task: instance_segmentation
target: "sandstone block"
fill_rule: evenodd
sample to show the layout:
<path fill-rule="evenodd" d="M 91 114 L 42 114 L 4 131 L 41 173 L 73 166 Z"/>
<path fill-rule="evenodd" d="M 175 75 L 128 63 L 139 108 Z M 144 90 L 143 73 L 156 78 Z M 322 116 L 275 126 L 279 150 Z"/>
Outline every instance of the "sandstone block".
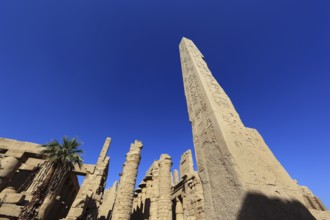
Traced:
<path fill-rule="evenodd" d="M 20 213 L 22 209 L 22 207 L 20 206 L 18 206 L 14 204 L 2 204 L 2 206 L 0 208 L 0 215 L 4 216 L 17 217 Z"/>

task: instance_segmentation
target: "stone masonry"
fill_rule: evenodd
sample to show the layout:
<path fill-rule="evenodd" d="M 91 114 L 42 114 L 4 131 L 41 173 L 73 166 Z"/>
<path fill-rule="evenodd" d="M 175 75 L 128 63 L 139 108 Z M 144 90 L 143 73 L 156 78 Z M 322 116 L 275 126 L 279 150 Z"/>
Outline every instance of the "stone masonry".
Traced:
<path fill-rule="evenodd" d="M 204 206 L 204 198 L 202 185 L 198 173 L 194 169 L 193 160 L 191 150 L 187 150 L 181 157 L 180 164 L 180 176 L 181 174 L 180 182 L 174 187 L 172 196 L 173 202 L 175 196 L 176 206 L 175 214 L 180 216 L 181 207 L 182 205 L 182 213 L 185 219 L 196 219 L 203 220 L 205 219 Z M 180 189 L 182 191 L 179 195 Z"/>
<path fill-rule="evenodd" d="M 172 211 L 171 192 L 172 185 L 171 180 L 171 169 L 172 163 L 171 158 L 170 156 L 166 154 L 162 154 L 159 161 L 159 197 L 157 211 L 157 219 L 160 220 L 172 220 Z"/>
<path fill-rule="evenodd" d="M 102 201 L 102 197 L 108 173 L 108 169 L 109 165 L 110 157 L 106 156 L 109 149 L 111 141 L 111 138 L 107 138 L 100 153 L 97 163 L 95 167 L 92 171 L 88 171 L 86 176 L 74 201 L 65 220 L 75 220 L 80 219 L 84 217 L 88 219 L 96 219 L 98 214 L 98 209 L 100 206 Z"/>
<path fill-rule="evenodd" d="M 160 159 L 154 162 L 147 172 L 139 186 L 135 191 L 131 220 L 149 219 L 150 220 L 157 219 L 172 220 L 170 219 L 181 220 L 204 220 L 204 203 L 202 186 L 197 172 L 195 170 L 194 172 L 192 155 L 190 149 L 181 156 L 180 167 L 181 179 L 179 179 L 179 173 L 177 169 L 175 172 L 174 179 L 176 179 L 173 186 L 171 186 L 171 181 L 170 168 L 172 164 L 170 157 L 166 154 L 161 155 Z"/>
<path fill-rule="evenodd" d="M 228 96 L 212 75 L 205 61 L 204 57 L 191 40 L 183 38 L 179 46 L 185 94 L 188 108 L 189 119 L 192 126 L 193 139 L 196 155 L 199 175 L 202 183 L 205 201 L 205 219 L 214 220 L 218 219 L 227 220 L 242 219 L 246 220 L 253 219 L 315 219 L 304 205 L 304 200 L 298 185 L 289 175 L 272 153 L 257 130 L 245 127 Z"/>
<path fill-rule="evenodd" d="M 42 153 L 43 148 L 38 144 L 13 140 L 12 139 L 0 138 L 0 180 L 2 180 L 0 186 L 0 219 L 16 219 L 26 204 L 30 201 L 32 197 L 31 192 L 42 182 L 38 181 L 41 175 L 47 175 L 45 164 Z M 56 198 L 56 200 L 51 200 L 47 199 L 43 204 L 41 212 L 45 215 L 50 215 L 54 217 L 47 219 L 58 219 L 62 217 L 65 217 L 72 202 L 79 188 L 79 184 L 76 176 L 72 174 L 64 178 L 60 184 L 59 182 L 60 189 L 55 191 L 52 198 Z"/>
<path fill-rule="evenodd" d="M 112 186 L 112 187 L 104 191 L 102 204 L 99 209 L 98 218 L 100 220 L 104 220 L 109 219 L 112 213 L 113 208 L 116 197 L 116 195 L 118 184 L 116 181 Z"/>
<path fill-rule="evenodd" d="M 113 211 L 111 220 L 129 220 L 130 218 L 132 208 L 133 204 L 134 189 L 136 181 L 136 178 L 141 157 L 140 154 L 143 146 L 140 141 L 135 141 L 131 146 L 129 151 L 126 156 L 126 161 L 123 166 L 123 170 L 118 185 L 118 189 Z"/>

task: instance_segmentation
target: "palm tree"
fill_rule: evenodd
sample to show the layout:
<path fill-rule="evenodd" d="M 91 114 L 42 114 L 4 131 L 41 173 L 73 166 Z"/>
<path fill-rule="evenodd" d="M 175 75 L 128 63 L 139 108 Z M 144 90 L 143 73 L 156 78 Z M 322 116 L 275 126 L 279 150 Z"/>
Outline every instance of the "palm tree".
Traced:
<path fill-rule="evenodd" d="M 30 202 L 23 210 L 20 214 L 18 220 L 28 220 L 35 219 L 38 215 L 38 211 L 37 211 L 45 199 L 47 195 L 52 195 L 66 175 L 72 171 L 76 163 L 80 168 L 82 164 L 82 157 L 81 159 L 82 150 L 77 148 L 82 144 L 75 138 L 70 139 L 64 136 L 63 143 L 59 143 L 56 139 L 42 146 L 46 148 L 43 151 L 46 161 L 43 165 L 46 170 L 47 175 L 44 178 L 37 180 L 43 182 L 41 184 L 37 184 L 37 187 L 32 194 L 32 198 Z"/>

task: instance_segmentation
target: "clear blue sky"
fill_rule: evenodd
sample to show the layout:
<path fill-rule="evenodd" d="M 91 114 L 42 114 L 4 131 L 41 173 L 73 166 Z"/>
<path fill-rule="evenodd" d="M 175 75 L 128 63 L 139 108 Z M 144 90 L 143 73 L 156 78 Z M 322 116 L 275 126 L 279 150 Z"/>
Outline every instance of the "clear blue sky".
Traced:
<path fill-rule="evenodd" d="M 182 36 L 192 39 L 203 53 L 209 66 L 215 77 L 231 98 L 246 126 L 258 129 L 273 152 L 292 177 L 310 188 L 330 209 L 330 145 L 330 96 L 330 1 L 283 0 L 269 1 L 260 0 L 212 1 L 114 1 L 96 0 L 17 1 L 1 0 L 0 8 L 0 136 L 30 142 L 45 143 L 54 138 L 59 139 L 65 135 L 78 138 L 83 142 L 84 160 L 88 163 L 94 163 L 106 137 L 111 136 L 113 140 L 109 154 L 111 158 L 108 185 L 117 179 L 130 144 L 136 139 L 142 140 L 144 144 L 138 182 L 154 160 L 158 159 L 161 153 L 168 153 L 173 157 L 174 167 L 178 167 L 180 154 L 193 146 L 182 84 L 178 45 Z"/>

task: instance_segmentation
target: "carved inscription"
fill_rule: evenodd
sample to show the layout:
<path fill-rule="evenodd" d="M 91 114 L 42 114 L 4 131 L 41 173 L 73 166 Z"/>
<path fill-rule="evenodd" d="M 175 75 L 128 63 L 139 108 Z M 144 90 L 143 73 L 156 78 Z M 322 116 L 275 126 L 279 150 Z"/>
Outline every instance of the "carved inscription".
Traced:
<path fill-rule="evenodd" d="M 227 126 L 230 127 L 231 132 L 230 133 L 234 139 L 234 144 L 238 147 L 252 147 L 255 145 L 253 140 L 247 132 L 232 106 L 229 98 L 212 75 L 205 62 L 202 55 L 195 46 L 195 45 L 190 42 L 186 42 L 188 49 L 182 47 L 181 58 L 183 65 L 183 74 L 185 86 L 185 91 L 187 99 L 189 116 L 192 123 L 194 136 L 194 143 L 202 146 L 208 142 L 215 142 L 215 138 L 214 129 L 211 122 L 208 118 L 207 113 L 207 106 L 204 100 L 201 89 L 196 76 L 193 71 L 197 71 L 207 86 L 212 95 L 213 100 L 218 106 L 225 107 L 219 109 L 222 113 L 223 120 L 225 121 Z M 193 60 L 188 56 L 190 55 L 194 58 Z M 208 124 L 203 123 L 208 120 Z"/>

